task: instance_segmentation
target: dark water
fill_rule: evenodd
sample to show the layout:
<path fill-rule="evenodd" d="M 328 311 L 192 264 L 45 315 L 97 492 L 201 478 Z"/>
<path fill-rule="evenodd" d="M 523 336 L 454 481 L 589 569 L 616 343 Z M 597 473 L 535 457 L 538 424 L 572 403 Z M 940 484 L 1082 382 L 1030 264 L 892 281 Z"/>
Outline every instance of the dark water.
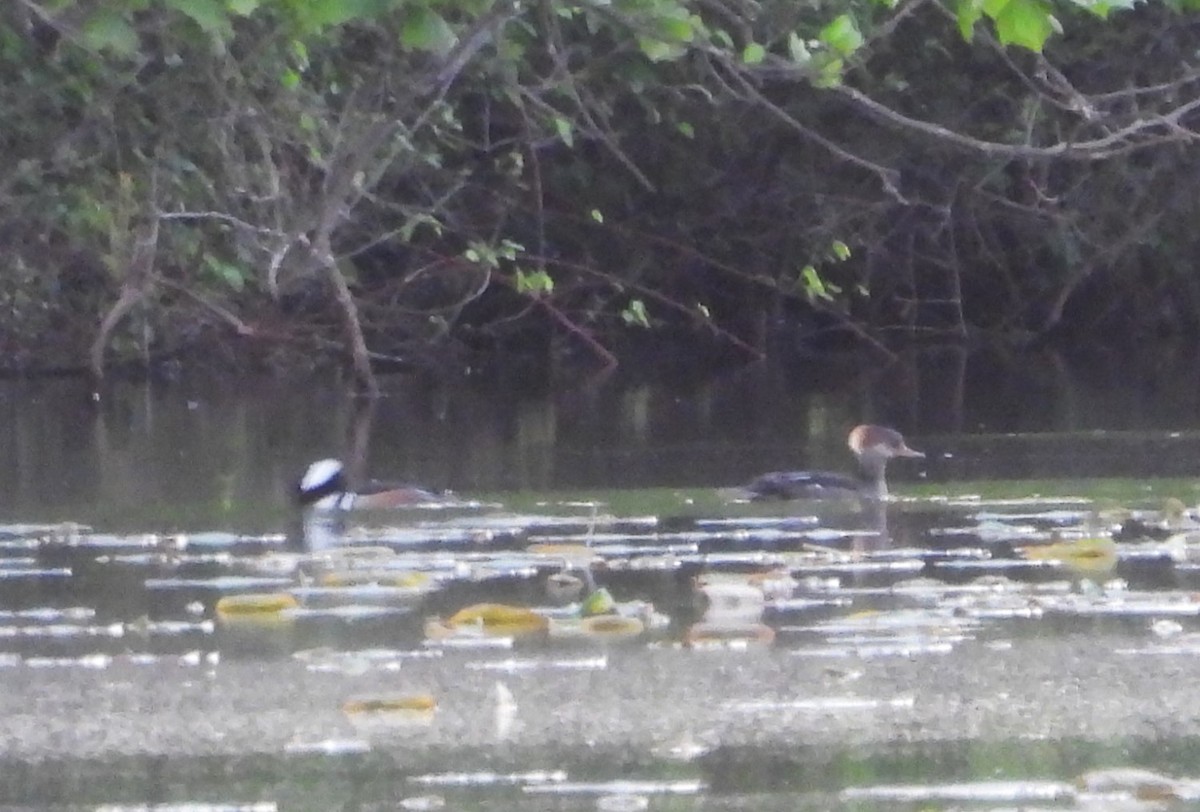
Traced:
<path fill-rule="evenodd" d="M 188 664 L 187 682 L 261 666 L 288 675 L 344 669 L 349 681 L 392 667 L 449 671 L 479 662 L 588 663 L 597 652 L 573 641 L 579 597 L 550 592 L 555 574 L 591 579 L 644 628 L 599 667 L 602 680 L 616 680 L 647 653 L 705 648 L 738 668 L 765 628 L 772 657 L 833 658 L 835 672 L 894 656 L 910 660 L 967 647 L 1020 645 L 1021 639 L 1103 633 L 1123 646 L 1151 648 L 1189 630 L 1199 581 L 1187 541 L 1170 548 L 1147 538 L 1098 565 L 1031 564 L 1018 548 L 1106 536 L 1133 516 L 1146 528 L 1191 532 L 1195 518 L 1162 510 L 1166 496 L 1194 505 L 1200 462 L 1200 406 L 1191 359 L 1160 353 L 1153 363 L 1110 357 L 1085 365 L 1046 355 L 1012 356 L 931 350 L 889 364 L 819 364 L 739 369 L 696 380 L 663 371 L 547 386 L 496 379 L 388 380 L 384 399 L 368 406 L 332 385 L 264 380 L 115 385 L 98 403 L 82 382 L 64 379 L 0 383 L 1 450 L 10 464 L 0 468 L 0 680 L 46 683 L 86 668 L 99 676 Z M 35 808 L 204 803 L 216 808 L 400 808 L 663 809 L 956 808 L 961 805 L 1082 804 L 1070 781 L 1094 767 L 1140 766 L 1179 776 L 1194 773 L 1194 740 L 1063 736 L 1022 745 L 1019 731 L 906 746 L 903 735 L 819 750 L 783 739 L 699 747 L 692 757 L 574 741 L 500 751 L 466 740 L 448 764 L 402 763 L 394 748 L 366 734 L 321 753 L 279 748 L 227 753 L 201 734 L 197 750 L 147 740 L 142 748 L 78 749 L 66 723 L 51 761 L 28 739 L 7 742 L 0 802 Z M 845 431 L 866 419 L 899 427 L 928 458 L 894 465 L 890 479 L 902 498 L 881 511 L 850 503 L 757 506 L 732 503 L 720 490 L 766 470 L 794 467 L 846 468 Z M 329 455 L 346 459 L 355 476 L 420 481 L 479 504 L 363 517 L 335 527 L 303 522 L 290 500 L 296 478 L 310 460 Z M 487 640 L 432 631 L 429 622 L 485 600 L 549 613 L 552 628 L 493 652 Z M 216 611 L 222 598 L 250 594 L 285 595 L 292 601 L 282 622 L 235 624 Z M 749 618 L 711 615 L 708 603 L 745 601 L 749 576 L 780 581 Z M 999 778 L 1019 783 L 959 796 L 942 788 Z M 980 577 L 1002 577 L 1008 585 L 981 596 L 970 590 Z M 373 551 L 376 561 L 327 559 L 329 550 Z M 887 794 L 896 785 L 927 787 L 923 796 Z M 100 740 L 122 742 L 118 717 Z M 778 701 L 778 688 L 762 683 L 763 701 Z M 719 641 L 700 634 L 715 616 Z M 431 649 L 445 660 L 417 666 Z M 888 702 L 914 701 L 902 690 Z"/>
<path fill-rule="evenodd" d="M 0 516 L 12 521 L 52 519 L 101 522 L 106 529 L 268 529 L 286 515 L 295 478 L 311 459 L 343 456 L 359 478 L 407 479 L 468 494 L 672 487 L 705 488 L 737 484 L 764 470 L 801 467 L 846 469 L 845 432 L 859 421 L 896 426 L 931 454 L 925 465 L 894 470 L 895 481 L 954 485 L 965 480 L 1195 476 L 1200 470 L 1200 367 L 1194 356 L 1162 350 L 1120 358 L 1111 353 L 1081 360 L 1036 353 L 1024 355 L 940 349 L 911 353 L 889 364 L 857 358 L 722 370 L 700 378 L 666 370 L 551 383 L 469 375 L 441 381 L 395 378 L 385 381 L 386 396 L 370 408 L 327 381 L 224 380 L 116 385 L 96 404 L 86 383 L 72 379 L 0 382 L 0 454 L 9 464 L 0 468 Z"/>

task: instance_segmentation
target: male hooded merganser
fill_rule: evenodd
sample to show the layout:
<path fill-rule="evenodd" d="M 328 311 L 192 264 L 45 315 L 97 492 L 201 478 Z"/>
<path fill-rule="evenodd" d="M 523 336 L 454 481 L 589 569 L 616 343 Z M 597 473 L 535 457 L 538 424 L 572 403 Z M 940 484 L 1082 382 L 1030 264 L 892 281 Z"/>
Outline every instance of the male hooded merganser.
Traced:
<path fill-rule="evenodd" d="M 870 499 L 885 499 L 888 493 L 885 476 L 886 462 L 895 457 L 924 458 L 924 453 L 908 447 L 902 435 L 894 429 L 867 424 L 855 427 L 848 436 L 848 446 L 858 459 L 860 474 L 856 477 L 837 473 L 797 471 L 767 473 L 756 478 L 743 488 L 752 500 L 817 498 L 835 496 L 857 496 Z"/>
<path fill-rule="evenodd" d="M 450 497 L 420 487 L 371 484 L 357 492 L 349 489 L 342 463 L 334 459 L 322 459 L 310 465 L 298 483 L 296 496 L 300 505 L 321 510 L 363 510 L 384 509 L 451 501 Z"/>

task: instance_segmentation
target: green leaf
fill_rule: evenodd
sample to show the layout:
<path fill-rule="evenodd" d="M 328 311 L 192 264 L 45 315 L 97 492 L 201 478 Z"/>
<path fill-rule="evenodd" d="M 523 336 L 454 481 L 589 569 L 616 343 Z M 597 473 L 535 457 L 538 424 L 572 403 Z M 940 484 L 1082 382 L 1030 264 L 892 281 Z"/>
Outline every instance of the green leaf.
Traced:
<path fill-rule="evenodd" d="M 693 126 L 691 123 L 684 121 L 676 122 L 676 130 L 688 139 L 695 139 L 695 131 Z"/>
<path fill-rule="evenodd" d="M 850 258 L 851 254 L 851 249 L 842 241 L 838 240 L 833 242 L 830 249 L 831 254 L 839 261 L 844 261 Z"/>
<path fill-rule="evenodd" d="M 811 53 L 803 39 L 795 32 L 790 32 L 788 39 L 788 49 L 789 55 L 793 62 L 802 66 L 808 64 L 812 57 Z"/>
<path fill-rule="evenodd" d="M 661 40 L 644 37 L 638 37 L 638 43 L 639 47 L 645 56 L 653 62 L 662 62 L 681 58 L 686 52 L 686 48 L 676 43 L 669 43 Z"/>
<path fill-rule="evenodd" d="M 573 147 L 574 143 L 573 134 L 573 130 L 571 122 L 565 118 L 557 115 L 554 120 L 554 125 L 559 137 L 567 147 Z"/>
<path fill-rule="evenodd" d="M 217 0 L 166 0 L 165 5 L 173 8 L 189 18 L 194 22 L 206 33 L 220 37 L 224 37 L 232 34 L 231 22 L 226 8 Z"/>
<path fill-rule="evenodd" d="M 628 325 L 649 328 L 650 324 L 645 306 L 643 301 L 639 299 L 633 299 L 621 313 L 622 320 Z"/>
<path fill-rule="evenodd" d="M 864 39 L 853 18 L 848 15 L 842 14 L 822 29 L 818 36 L 820 40 L 844 56 L 851 54 L 863 45 Z"/>
<path fill-rule="evenodd" d="M 814 80 L 814 84 L 818 87 L 825 88 L 830 88 L 835 87 L 841 84 L 844 67 L 844 61 L 840 58 L 834 58 L 826 61 L 821 65 L 818 75 Z"/>
<path fill-rule="evenodd" d="M 745 47 L 742 54 L 742 61 L 746 64 L 751 65 L 761 63 L 765 57 L 766 52 L 764 47 L 761 44 L 752 42 Z"/>
<path fill-rule="evenodd" d="M 457 43 L 457 37 L 453 30 L 443 18 L 428 8 L 416 7 L 409 12 L 401 28 L 400 39 L 402 45 L 409 48 L 440 54 L 448 52 Z"/>
<path fill-rule="evenodd" d="M 365 19 L 383 14 L 397 4 L 392 0 L 288 0 L 286 6 L 302 30 L 311 33 L 316 33 L 328 28 L 339 26 L 352 21 Z"/>
<path fill-rule="evenodd" d="M 511 260 L 515 260 L 518 254 L 525 251 L 524 245 L 508 239 L 502 239 L 496 252 L 498 257 L 500 257 Z"/>
<path fill-rule="evenodd" d="M 982 0 L 981 6 L 983 13 L 991 19 L 995 20 L 999 16 L 1004 13 L 1005 9 L 1012 0 Z"/>
<path fill-rule="evenodd" d="M 668 17 L 659 19 L 659 28 L 664 39 L 668 39 L 684 43 L 690 43 L 694 38 L 695 32 L 692 19 L 688 17 L 684 18 L 673 18 Z"/>
<path fill-rule="evenodd" d="M 968 42 L 972 39 L 975 25 L 983 15 L 983 0 L 959 0 L 955 9 L 957 21 L 961 36 Z"/>
<path fill-rule="evenodd" d="M 136 32 L 119 11 L 101 9 L 89 17 L 82 26 L 81 35 L 87 47 L 100 51 L 110 51 L 121 56 L 130 57 L 137 53 L 140 43 Z"/>
<path fill-rule="evenodd" d="M 535 298 L 552 293 L 554 288 L 554 281 L 546 271 L 540 270 L 527 272 L 517 268 L 515 275 L 515 286 L 518 293 L 528 295 Z"/>
<path fill-rule="evenodd" d="M 246 287 L 248 277 L 244 269 L 237 265 L 232 264 L 211 255 L 205 255 L 205 264 L 215 277 L 224 282 L 235 291 L 240 292 Z"/>
<path fill-rule="evenodd" d="M 1013 44 L 1040 53 L 1047 39 L 1060 27 L 1047 5 L 1037 0 L 1010 0 L 1001 14 L 994 19 L 997 35 L 1003 45 Z"/>
<path fill-rule="evenodd" d="M 309 54 L 306 46 L 301 40 L 293 40 L 287 45 L 292 55 L 301 69 L 306 69 L 309 65 Z"/>
<path fill-rule="evenodd" d="M 604 221 L 603 213 L 599 209 L 593 208 L 590 212 L 591 219 L 597 223 L 603 223 Z"/>
<path fill-rule="evenodd" d="M 228 8 L 232 13 L 241 16 L 248 16 L 258 9 L 261 0 L 225 0 Z"/>
<path fill-rule="evenodd" d="M 800 283 L 803 290 L 810 301 L 815 299 L 832 300 L 832 296 L 829 292 L 826 285 L 822 279 L 814 266 L 810 264 L 804 267 L 801 272 Z"/>
<path fill-rule="evenodd" d="M 1111 12 L 1115 10 L 1130 10 L 1136 6 L 1135 0 L 1072 0 L 1074 5 L 1102 19 L 1107 19 Z"/>

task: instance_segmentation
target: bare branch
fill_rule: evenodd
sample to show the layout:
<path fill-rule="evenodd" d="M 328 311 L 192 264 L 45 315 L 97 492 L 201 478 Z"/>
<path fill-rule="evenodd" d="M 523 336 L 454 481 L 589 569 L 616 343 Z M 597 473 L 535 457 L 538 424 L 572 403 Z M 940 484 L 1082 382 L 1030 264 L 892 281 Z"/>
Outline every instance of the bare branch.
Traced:
<path fill-rule="evenodd" d="M 800 134 L 806 139 L 812 141 L 847 163 L 867 170 L 876 175 L 887 194 L 898 202 L 906 203 L 898 188 L 899 174 L 896 170 L 877 164 L 844 149 L 823 136 L 802 124 L 794 117 L 766 97 L 751 83 L 737 66 L 722 59 L 732 79 L 738 83 L 740 93 L 762 107 L 786 125 Z"/>
<path fill-rule="evenodd" d="M 1149 119 L 1138 119 L 1127 126 L 1102 137 L 1086 141 L 1062 142 L 1048 146 L 1014 145 L 983 140 L 954 131 L 940 125 L 909 117 L 876 101 L 854 87 L 840 85 L 832 91 L 848 98 L 868 115 L 898 130 L 930 136 L 948 145 L 987 156 L 1032 159 L 1061 158 L 1086 161 L 1103 159 L 1171 142 L 1189 142 L 1195 140 L 1195 135 L 1189 131 L 1181 131 L 1175 127 L 1183 116 L 1200 107 L 1200 98 L 1188 102 L 1165 114 Z"/>

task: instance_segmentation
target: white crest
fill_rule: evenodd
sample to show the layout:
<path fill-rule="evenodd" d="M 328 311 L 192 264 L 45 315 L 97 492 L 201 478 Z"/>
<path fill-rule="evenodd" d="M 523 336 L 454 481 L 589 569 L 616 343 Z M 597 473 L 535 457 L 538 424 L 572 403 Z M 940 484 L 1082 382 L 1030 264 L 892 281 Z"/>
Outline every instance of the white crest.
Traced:
<path fill-rule="evenodd" d="M 343 465 L 339 460 L 329 458 L 316 461 L 310 465 L 301 479 L 300 484 L 301 491 L 306 492 L 311 491 L 328 483 L 343 472 Z"/>

